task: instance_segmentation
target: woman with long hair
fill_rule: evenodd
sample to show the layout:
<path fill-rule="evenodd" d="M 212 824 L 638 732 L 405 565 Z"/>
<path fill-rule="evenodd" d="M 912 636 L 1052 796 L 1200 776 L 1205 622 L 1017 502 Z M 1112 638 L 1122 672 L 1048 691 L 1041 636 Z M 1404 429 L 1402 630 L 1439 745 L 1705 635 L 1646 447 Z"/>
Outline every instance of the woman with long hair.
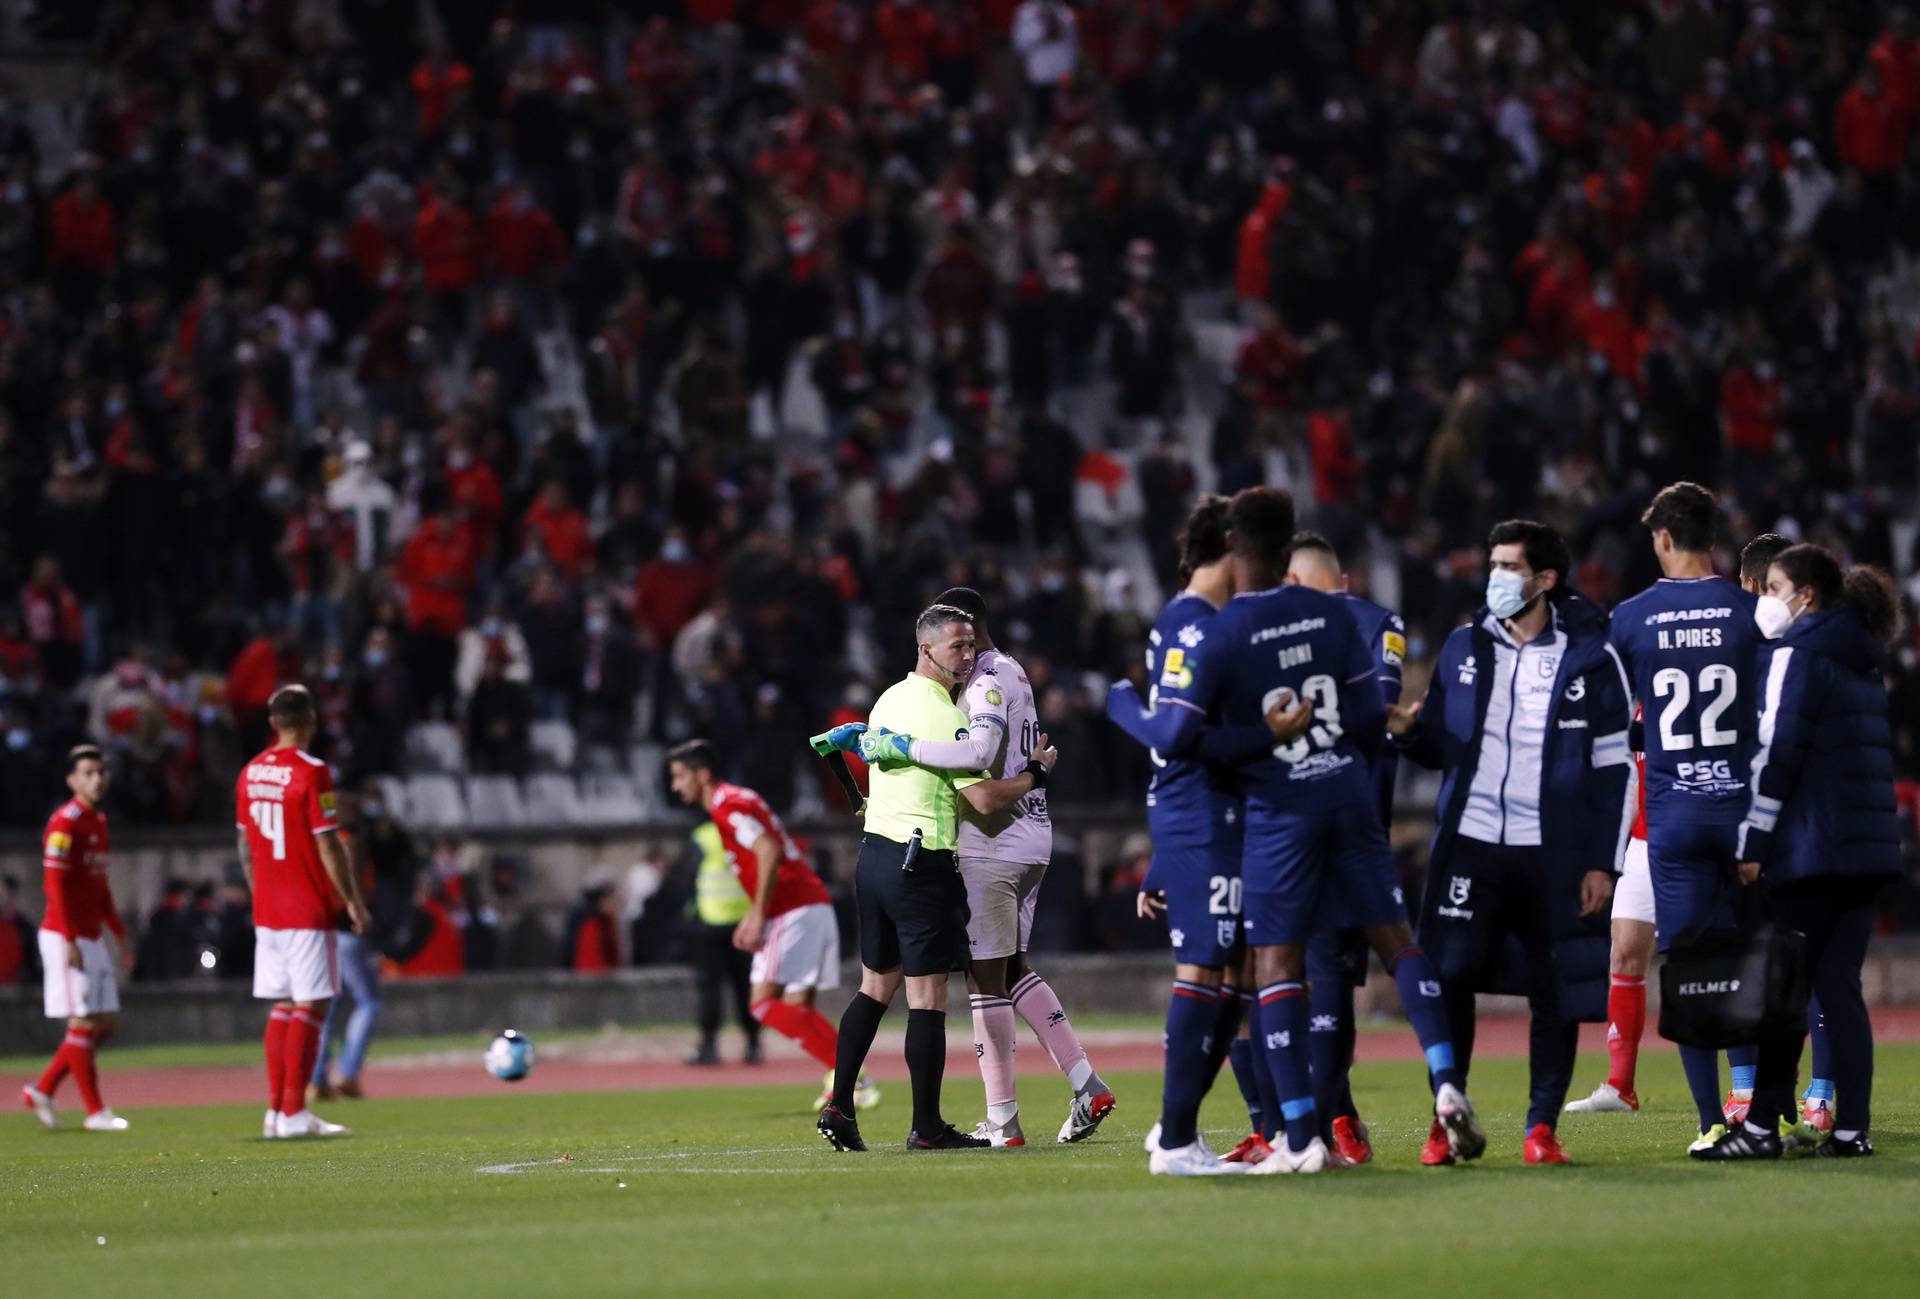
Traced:
<path fill-rule="evenodd" d="M 1888 699 L 1883 674 L 1885 651 L 1899 627 L 1899 608 L 1891 580 L 1878 570 L 1858 566 L 1843 573 L 1839 560 L 1822 546 L 1801 544 L 1781 552 L 1769 567 L 1755 619 L 1771 643 L 1759 659 L 1760 715 L 1749 808 L 1738 836 L 1741 883 L 1765 882 L 1774 922 L 1804 934 L 1808 974 L 1830 1034 L 1836 1109 L 1832 1136 L 1813 1150 L 1818 1157 L 1868 1157 L 1874 1041 L 1860 982 L 1878 894 L 1901 870 Z M 1782 1147 L 1776 1124 L 1792 1110 L 1792 1091 L 1805 1031 L 1761 1042 L 1755 1092 L 1746 1121 L 1694 1157 L 1714 1160 L 1777 1159 Z"/>

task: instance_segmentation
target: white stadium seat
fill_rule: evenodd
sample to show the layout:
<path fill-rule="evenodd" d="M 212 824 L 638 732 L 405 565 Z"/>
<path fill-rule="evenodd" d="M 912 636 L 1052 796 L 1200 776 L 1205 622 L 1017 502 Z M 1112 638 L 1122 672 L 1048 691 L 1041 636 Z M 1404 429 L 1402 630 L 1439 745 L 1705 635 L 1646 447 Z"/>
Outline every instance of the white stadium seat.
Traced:
<path fill-rule="evenodd" d="M 460 774 L 465 768 L 463 748 L 460 733 L 456 727 L 447 722 L 421 722 L 410 727 L 407 734 L 406 751 L 409 770 L 428 773 Z"/>
<path fill-rule="evenodd" d="M 475 828 L 500 828 L 515 827 L 525 824 L 527 819 L 519 783 L 514 777 L 506 775 L 481 775 L 470 777 L 467 783 L 468 816 Z"/>
<path fill-rule="evenodd" d="M 646 819 L 646 808 L 638 796 L 633 779 L 623 774 L 599 774 L 583 777 L 581 784 L 582 819 L 595 825 L 619 825 L 636 823 Z"/>
<path fill-rule="evenodd" d="M 576 736 L 569 722 L 563 720 L 533 722 L 530 729 L 530 743 L 536 768 L 545 771 L 571 772 L 574 768 L 576 752 Z"/>
<path fill-rule="evenodd" d="M 577 824 L 582 820 L 582 807 L 574 777 L 554 772 L 530 775 L 525 784 L 525 812 L 528 823 L 535 826 L 560 828 Z"/>
<path fill-rule="evenodd" d="M 465 801 L 459 782 L 451 776 L 434 774 L 420 774 L 409 777 L 407 783 L 407 801 L 410 815 L 416 827 L 428 830 L 451 830 L 464 829 L 468 823 Z"/>

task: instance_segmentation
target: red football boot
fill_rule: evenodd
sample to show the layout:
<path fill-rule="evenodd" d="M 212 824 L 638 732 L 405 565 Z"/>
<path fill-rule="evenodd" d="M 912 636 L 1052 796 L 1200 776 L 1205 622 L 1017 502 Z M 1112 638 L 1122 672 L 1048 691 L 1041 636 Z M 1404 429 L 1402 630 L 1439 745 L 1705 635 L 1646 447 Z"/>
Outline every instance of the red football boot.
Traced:
<path fill-rule="evenodd" d="M 1371 1162 L 1373 1154 L 1365 1124 L 1356 1118 L 1341 1116 L 1334 1119 L 1331 1126 L 1334 1138 L 1334 1154 L 1337 1160 L 1346 1165 L 1355 1166 Z"/>
<path fill-rule="evenodd" d="M 1426 1141 L 1421 1152 L 1420 1161 L 1423 1166 L 1445 1166 L 1452 1165 L 1456 1162 L 1451 1149 L 1448 1133 L 1437 1117 L 1433 1123 Z"/>
<path fill-rule="evenodd" d="M 1258 1133 L 1252 1133 L 1244 1139 L 1231 1151 L 1219 1157 L 1222 1163 L 1244 1163 L 1250 1165 L 1257 1164 L 1272 1154 L 1272 1149 L 1268 1142 Z"/>
<path fill-rule="evenodd" d="M 1569 1164 L 1573 1162 L 1560 1145 L 1553 1130 L 1545 1124 L 1536 1124 L 1529 1131 L 1524 1142 L 1524 1160 L 1526 1164 Z"/>

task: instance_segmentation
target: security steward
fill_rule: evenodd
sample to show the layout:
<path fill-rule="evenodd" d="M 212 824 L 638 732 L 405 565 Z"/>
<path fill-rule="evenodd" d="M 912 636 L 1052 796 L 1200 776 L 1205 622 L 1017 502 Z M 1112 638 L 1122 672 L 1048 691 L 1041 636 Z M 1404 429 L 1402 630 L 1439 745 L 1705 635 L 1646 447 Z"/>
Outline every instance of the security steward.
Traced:
<path fill-rule="evenodd" d="M 940 1096 L 945 1064 L 949 972 L 966 965 L 968 906 L 955 858 L 959 797 L 983 814 L 996 813 L 1044 785 L 1058 754 L 1042 735 L 1033 758 L 1019 774 L 988 780 L 983 773 L 929 769 L 912 764 L 904 755 L 871 759 L 865 831 L 855 873 L 862 983 L 840 1020 L 833 1097 L 820 1113 L 817 1130 L 838 1151 L 865 1151 L 854 1116 L 853 1091 L 882 1018 L 904 981 L 909 1009 L 905 1048 L 914 1106 L 908 1150 L 986 1149 L 988 1141 L 961 1134 L 941 1117 Z M 913 672 L 883 693 L 870 712 L 869 726 L 911 736 L 966 736 L 969 719 L 953 701 L 953 690 L 971 676 L 976 652 L 975 630 L 968 615 L 956 607 L 935 604 L 916 619 L 917 658 Z"/>
<path fill-rule="evenodd" d="M 760 1024 L 750 1013 L 750 970 L 753 954 L 733 945 L 733 932 L 751 905 L 723 850 L 718 829 L 705 819 L 692 831 L 692 841 L 699 854 L 694 901 L 697 920 L 694 929 L 699 1047 L 684 1061 L 691 1066 L 712 1066 L 720 1064 L 717 1040 L 723 1017 L 723 998 L 730 994 L 736 1019 L 746 1039 L 744 1063 L 761 1063 Z"/>

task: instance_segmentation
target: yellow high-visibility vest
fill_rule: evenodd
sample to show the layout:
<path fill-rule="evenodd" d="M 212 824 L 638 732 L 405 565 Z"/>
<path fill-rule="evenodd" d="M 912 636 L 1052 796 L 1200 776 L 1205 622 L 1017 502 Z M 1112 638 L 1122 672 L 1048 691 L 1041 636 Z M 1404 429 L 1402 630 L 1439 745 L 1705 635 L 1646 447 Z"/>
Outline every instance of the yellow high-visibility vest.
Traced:
<path fill-rule="evenodd" d="M 691 835 L 702 854 L 696 880 L 696 909 L 701 921 L 709 925 L 735 925 L 749 912 L 750 900 L 735 874 L 722 846 L 718 829 L 709 821 L 701 823 Z"/>

